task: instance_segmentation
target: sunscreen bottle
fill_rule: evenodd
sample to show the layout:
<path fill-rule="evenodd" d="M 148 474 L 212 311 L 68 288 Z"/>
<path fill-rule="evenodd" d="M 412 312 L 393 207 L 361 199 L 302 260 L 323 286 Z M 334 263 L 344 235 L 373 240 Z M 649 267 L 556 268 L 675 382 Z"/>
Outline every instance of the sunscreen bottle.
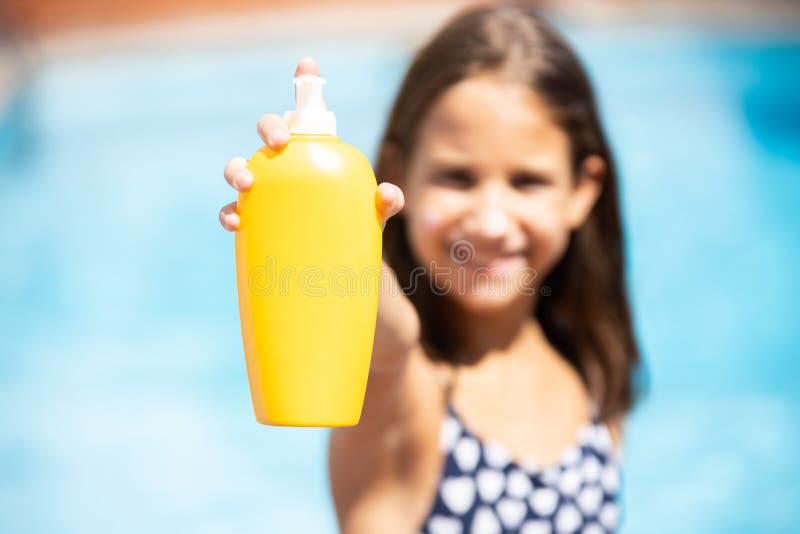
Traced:
<path fill-rule="evenodd" d="M 255 178 L 250 190 L 239 194 L 236 208 L 241 223 L 234 237 L 240 318 L 251 397 L 257 422 L 270 425 L 334 427 L 356 425 L 360 418 L 368 376 L 377 316 L 382 240 L 381 218 L 376 202 L 377 181 L 367 158 L 359 150 L 337 138 L 335 115 L 326 108 L 323 96 L 324 79 L 311 74 L 294 78 L 296 110 L 286 112 L 284 117 L 292 136 L 284 149 L 275 153 L 265 145 L 252 156 L 247 166 Z"/>

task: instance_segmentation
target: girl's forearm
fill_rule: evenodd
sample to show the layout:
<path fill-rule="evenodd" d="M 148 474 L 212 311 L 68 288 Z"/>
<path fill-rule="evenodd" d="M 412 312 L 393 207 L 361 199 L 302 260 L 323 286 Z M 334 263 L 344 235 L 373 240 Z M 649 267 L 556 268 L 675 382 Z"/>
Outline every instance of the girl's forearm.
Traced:
<path fill-rule="evenodd" d="M 376 439 L 387 438 L 387 428 L 397 425 L 400 421 L 398 413 L 402 399 L 403 383 L 408 377 L 410 355 L 419 346 L 420 334 L 420 324 L 416 310 L 411 302 L 400 289 L 393 269 L 384 262 L 381 268 L 381 287 L 372 356 L 361 419 L 357 426 L 333 429 L 339 445 L 347 450 L 358 450 L 363 446 L 373 447 Z"/>
<path fill-rule="evenodd" d="M 420 321 L 416 310 L 411 302 L 403 292 L 400 287 L 393 269 L 384 261 L 381 268 L 381 284 L 375 334 L 370 371 L 370 375 L 396 372 L 401 370 L 409 353 L 420 343 Z"/>

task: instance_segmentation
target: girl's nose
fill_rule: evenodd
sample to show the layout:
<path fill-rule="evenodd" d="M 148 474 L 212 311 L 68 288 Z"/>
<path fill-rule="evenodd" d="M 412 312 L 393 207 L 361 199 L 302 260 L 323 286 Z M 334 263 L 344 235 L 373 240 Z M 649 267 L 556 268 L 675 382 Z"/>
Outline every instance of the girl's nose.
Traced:
<path fill-rule="evenodd" d="M 511 226 L 511 222 L 508 213 L 500 206 L 495 205 L 489 206 L 476 206 L 470 214 L 465 225 L 467 231 L 475 239 L 490 242 L 499 241 L 505 238 L 509 231 Z"/>
<path fill-rule="evenodd" d="M 490 183 L 475 192 L 471 203 L 469 215 L 465 225 L 468 232 L 477 240 L 483 240 L 493 245 L 495 242 L 504 240 L 513 229 L 513 220 L 509 208 L 508 199 L 503 189 Z"/>
<path fill-rule="evenodd" d="M 510 221 L 505 211 L 496 207 L 493 207 L 479 211 L 477 219 L 478 221 L 478 231 L 479 235 L 487 239 L 499 239 L 505 236 L 509 228 Z"/>

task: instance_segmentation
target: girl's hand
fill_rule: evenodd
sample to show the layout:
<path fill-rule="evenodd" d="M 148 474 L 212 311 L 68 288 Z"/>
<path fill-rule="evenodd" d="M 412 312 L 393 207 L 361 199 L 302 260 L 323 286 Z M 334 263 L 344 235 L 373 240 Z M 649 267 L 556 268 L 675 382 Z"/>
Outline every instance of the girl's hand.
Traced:
<path fill-rule="evenodd" d="M 274 151 L 280 151 L 286 146 L 290 139 L 290 132 L 282 118 L 274 114 L 266 114 L 259 119 L 257 126 L 258 133 L 265 144 Z M 388 183 L 381 183 L 376 193 L 376 203 L 380 211 L 384 227 L 387 219 L 397 213 L 403 208 L 404 198 L 401 190 L 395 185 Z M 246 168 L 247 162 L 245 158 L 238 156 L 229 160 L 224 171 L 224 176 L 229 185 L 240 192 L 249 190 L 254 180 L 252 173 Z M 236 231 L 239 226 L 239 217 L 236 211 L 236 201 L 223 206 L 219 214 L 220 223 L 227 231 Z M 300 61 L 295 72 L 295 77 L 307 74 L 320 75 L 319 65 L 311 58 L 307 57 Z"/>

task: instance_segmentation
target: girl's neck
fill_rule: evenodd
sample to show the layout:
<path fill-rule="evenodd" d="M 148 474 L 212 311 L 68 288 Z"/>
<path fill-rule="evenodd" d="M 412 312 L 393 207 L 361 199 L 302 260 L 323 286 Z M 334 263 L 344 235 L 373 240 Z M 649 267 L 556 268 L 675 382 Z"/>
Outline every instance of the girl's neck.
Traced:
<path fill-rule="evenodd" d="M 497 356 L 510 359 L 516 356 L 529 357 L 531 348 L 540 347 L 548 343 L 541 327 L 532 312 L 532 302 L 521 300 L 502 312 L 483 315 L 472 314 L 462 309 L 455 311 L 456 325 L 461 341 L 458 353 L 458 364 L 470 366 L 477 365 L 488 357 Z"/>

